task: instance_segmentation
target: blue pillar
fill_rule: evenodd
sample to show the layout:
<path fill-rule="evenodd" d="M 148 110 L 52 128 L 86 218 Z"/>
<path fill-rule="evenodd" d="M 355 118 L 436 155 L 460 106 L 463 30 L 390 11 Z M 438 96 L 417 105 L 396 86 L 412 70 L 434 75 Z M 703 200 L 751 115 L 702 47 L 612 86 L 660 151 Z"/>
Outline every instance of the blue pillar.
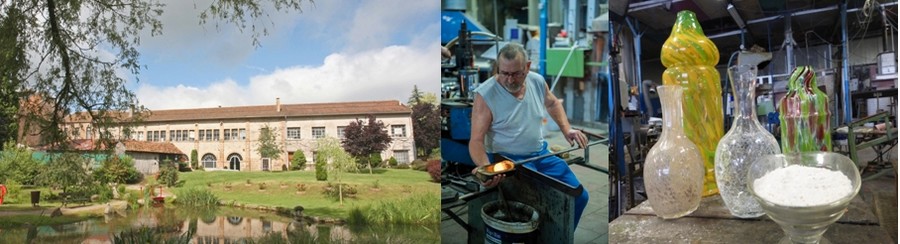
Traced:
<path fill-rule="evenodd" d="M 842 82 L 843 112 L 844 124 L 850 124 L 852 120 L 852 103 L 850 95 L 849 82 L 849 49 L 847 23 L 847 4 L 845 0 L 840 3 L 840 11 L 842 35 Z"/>
<path fill-rule="evenodd" d="M 548 31 L 548 16 L 547 0 L 541 0 L 539 4 L 540 14 L 540 45 L 539 68 L 540 66 L 539 72 L 542 76 L 546 76 L 546 59 Z"/>

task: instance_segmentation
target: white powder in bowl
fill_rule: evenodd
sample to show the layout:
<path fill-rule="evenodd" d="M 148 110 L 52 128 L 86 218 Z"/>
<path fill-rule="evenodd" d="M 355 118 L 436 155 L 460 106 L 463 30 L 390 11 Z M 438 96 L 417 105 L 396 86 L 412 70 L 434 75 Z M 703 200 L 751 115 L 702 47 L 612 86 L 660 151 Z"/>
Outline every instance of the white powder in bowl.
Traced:
<path fill-rule="evenodd" d="M 839 171 L 833 171 L 823 168 L 809 167 L 797 165 L 792 165 L 787 167 L 778 169 L 770 172 L 754 181 L 753 186 L 758 196 L 768 201 L 779 205 L 799 207 L 822 205 L 832 203 L 850 194 L 852 185 L 850 179 Z"/>

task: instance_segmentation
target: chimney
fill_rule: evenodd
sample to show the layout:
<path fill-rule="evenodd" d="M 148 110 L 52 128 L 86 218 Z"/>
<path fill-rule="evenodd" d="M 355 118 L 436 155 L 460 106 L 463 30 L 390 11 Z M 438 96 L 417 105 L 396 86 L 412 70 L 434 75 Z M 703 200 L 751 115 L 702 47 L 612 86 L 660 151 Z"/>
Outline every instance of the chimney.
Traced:
<path fill-rule="evenodd" d="M 281 108 L 280 97 L 276 97 L 276 110 L 277 112 L 281 112 L 282 109 Z"/>

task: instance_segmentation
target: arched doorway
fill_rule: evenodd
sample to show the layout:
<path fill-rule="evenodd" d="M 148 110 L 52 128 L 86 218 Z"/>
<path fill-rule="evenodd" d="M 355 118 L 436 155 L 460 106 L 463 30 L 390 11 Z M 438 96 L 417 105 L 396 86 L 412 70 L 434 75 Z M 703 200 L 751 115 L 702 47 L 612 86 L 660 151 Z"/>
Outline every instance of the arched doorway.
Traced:
<path fill-rule="evenodd" d="M 229 167 L 230 169 L 240 171 L 241 164 L 242 158 L 239 154 L 235 153 L 233 153 L 228 156 Z"/>
<path fill-rule="evenodd" d="M 216 168 L 216 158 L 213 154 L 207 153 L 202 157 L 201 161 L 204 168 Z"/>

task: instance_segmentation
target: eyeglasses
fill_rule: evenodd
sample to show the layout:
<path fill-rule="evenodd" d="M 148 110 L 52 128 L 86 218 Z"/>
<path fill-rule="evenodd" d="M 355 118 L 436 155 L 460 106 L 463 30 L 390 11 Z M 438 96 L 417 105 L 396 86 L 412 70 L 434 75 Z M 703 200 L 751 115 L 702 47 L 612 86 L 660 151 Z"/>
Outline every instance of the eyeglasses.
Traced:
<path fill-rule="evenodd" d="M 499 77 L 505 77 L 510 78 L 508 77 L 514 78 L 518 78 L 522 77 L 525 73 L 524 71 L 512 72 L 505 72 L 499 71 L 498 74 Z"/>

